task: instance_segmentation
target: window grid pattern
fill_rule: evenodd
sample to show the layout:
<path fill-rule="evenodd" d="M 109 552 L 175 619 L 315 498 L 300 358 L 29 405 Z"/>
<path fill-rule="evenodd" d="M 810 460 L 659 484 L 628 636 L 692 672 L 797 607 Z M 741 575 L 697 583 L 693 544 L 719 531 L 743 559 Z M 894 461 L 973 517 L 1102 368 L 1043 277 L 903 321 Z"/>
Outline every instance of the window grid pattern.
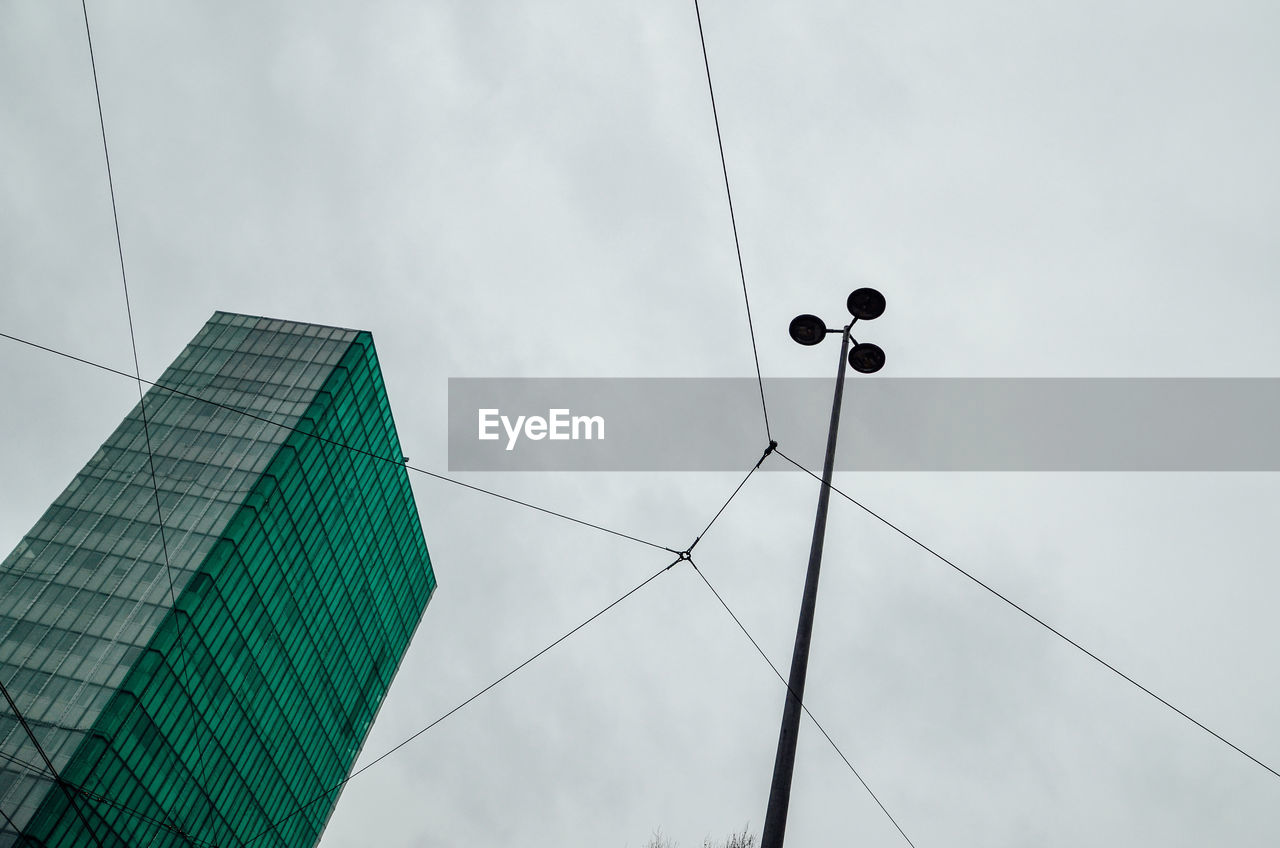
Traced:
<path fill-rule="evenodd" d="M 127 420 L 4 564 L 0 672 L 24 698 L 16 698 L 65 778 L 125 807 L 173 824 L 208 843 L 230 845 L 255 835 L 342 779 L 348 772 L 435 585 L 404 467 L 309 437 L 310 433 L 387 458 L 401 455 L 370 335 L 218 313 L 175 362 L 160 383 L 297 427 L 293 432 L 155 389 L 147 404 L 178 603 L 171 610 L 145 454 Z M 39 759 L 20 729 L 0 724 L 6 759 L 0 759 L 0 805 L 21 812 L 22 845 L 93 845 L 62 793 L 24 765 Z M 183 845 L 182 837 L 105 803 L 80 801 L 99 838 L 124 844 Z M 314 845 L 337 797 L 331 797 L 292 819 L 262 845 Z M 85 620 L 66 615 L 69 608 L 97 610 Z M 0 846 L 19 843 L 11 830 Z"/>

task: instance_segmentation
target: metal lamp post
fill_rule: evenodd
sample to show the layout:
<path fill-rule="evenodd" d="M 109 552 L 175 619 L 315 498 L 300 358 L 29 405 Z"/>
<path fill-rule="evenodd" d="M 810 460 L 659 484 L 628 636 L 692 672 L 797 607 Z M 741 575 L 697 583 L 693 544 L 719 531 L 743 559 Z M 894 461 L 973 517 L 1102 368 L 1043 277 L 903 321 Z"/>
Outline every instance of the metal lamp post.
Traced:
<path fill-rule="evenodd" d="M 883 367 L 886 355 L 878 345 L 853 341 L 849 330 L 859 320 L 873 320 L 885 312 L 885 297 L 873 288 L 859 288 L 849 295 L 846 305 L 853 319 L 842 329 L 828 329 L 822 319 L 810 314 L 799 315 L 790 323 L 789 334 L 797 343 L 808 346 L 819 344 L 830 333 L 840 333 L 842 341 L 823 470 L 803 597 L 796 635 L 785 703 L 761 844 L 761 848 L 782 848 L 784 838 L 816 600 L 845 375 L 847 363 L 860 373 L 875 373 Z"/>

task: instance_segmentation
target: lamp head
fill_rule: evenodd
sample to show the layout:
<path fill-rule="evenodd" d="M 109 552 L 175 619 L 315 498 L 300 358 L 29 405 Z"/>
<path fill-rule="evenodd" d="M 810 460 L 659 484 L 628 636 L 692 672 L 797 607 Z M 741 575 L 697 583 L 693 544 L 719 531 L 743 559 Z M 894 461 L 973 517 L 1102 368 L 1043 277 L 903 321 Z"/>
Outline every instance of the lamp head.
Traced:
<path fill-rule="evenodd" d="M 860 373 L 867 374 L 874 373 L 880 370 L 885 364 L 885 352 L 877 345 L 865 342 L 856 344 L 850 351 L 848 359 L 850 366 Z"/>
<path fill-rule="evenodd" d="M 802 314 L 792 320 L 789 327 L 789 333 L 792 339 L 802 345 L 811 346 L 822 342 L 825 337 L 827 330 L 825 323 L 817 316 L 810 314 Z"/>
<path fill-rule="evenodd" d="M 864 287 L 851 292 L 847 300 L 847 307 L 852 316 L 859 320 L 872 320 L 882 315 L 886 307 L 886 302 L 884 297 L 877 289 Z"/>

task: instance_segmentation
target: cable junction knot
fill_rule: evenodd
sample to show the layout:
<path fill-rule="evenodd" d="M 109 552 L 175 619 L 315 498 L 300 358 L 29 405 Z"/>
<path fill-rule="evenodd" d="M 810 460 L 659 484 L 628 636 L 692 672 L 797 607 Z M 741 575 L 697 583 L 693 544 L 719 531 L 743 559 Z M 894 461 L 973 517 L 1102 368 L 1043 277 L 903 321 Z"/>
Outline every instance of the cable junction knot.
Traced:
<path fill-rule="evenodd" d="M 759 469 L 766 458 L 777 449 L 779 443 L 775 440 L 770 440 L 760 459 L 756 464 L 755 468 Z"/>

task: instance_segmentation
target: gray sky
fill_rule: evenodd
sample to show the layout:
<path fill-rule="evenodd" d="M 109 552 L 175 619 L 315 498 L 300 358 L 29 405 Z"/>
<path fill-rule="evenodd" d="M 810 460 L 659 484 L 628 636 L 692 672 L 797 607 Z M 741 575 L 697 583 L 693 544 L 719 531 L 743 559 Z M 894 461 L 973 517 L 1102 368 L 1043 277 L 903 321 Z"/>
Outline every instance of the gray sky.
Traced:
<path fill-rule="evenodd" d="M 417 465 L 445 472 L 448 377 L 749 376 L 754 370 L 692 4 L 567 3 L 89 3 L 142 371 L 154 378 L 216 308 L 373 330 L 405 451 Z M 848 290 L 869 283 L 887 294 L 889 310 L 866 334 L 887 349 L 892 376 L 1279 377 L 1280 15 L 1274 3 L 706 2 L 702 9 L 765 377 L 827 376 L 836 351 L 796 347 L 784 330 L 799 311 L 840 319 Z M 834 501 L 806 700 L 917 846 L 1273 845 L 1280 841 L 1280 781 L 1069 648 L 848 504 Z M 640 846 L 656 827 L 688 846 L 762 820 L 784 690 L 690 568 L 682 564 L 503 685 L 348 785 L 322 846 Z M 841 474 L 836 484 L 1271 765 L 1280 764 L 1280 639 L 1272 529 L 1280 482 L 1274 474 Z M 7 0 L 0 8 L 0 330 L 125 370 L 133 367 L 80 5 Z M 393 746 L 666 563 L 665 554 L 426 478 L 413 482 L 440 586 L 366 745 L 362 762 Z M 137 399 L 129 381 L 0 340 L 0 548 L 13 546 Z M 789 657 L 817 486 L 797 473 L 757 475 L 698 547 L 698 563 L 777 663 Z M 470 481 L 676 548 L 689 544 L 742 474 L 471 474 Z M 813 726 L 802 729 L 788 835 L 792 845 L 905 845 Z"/>

